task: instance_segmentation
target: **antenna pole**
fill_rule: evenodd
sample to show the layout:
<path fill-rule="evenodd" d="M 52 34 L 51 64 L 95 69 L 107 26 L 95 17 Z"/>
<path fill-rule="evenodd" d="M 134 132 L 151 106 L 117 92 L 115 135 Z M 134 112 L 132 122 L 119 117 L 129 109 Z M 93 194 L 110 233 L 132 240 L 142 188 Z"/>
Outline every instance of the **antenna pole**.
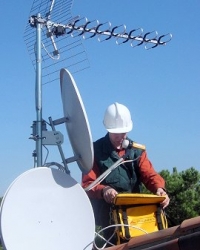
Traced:
<path fill-rule="evenodd" d="M 37 167 L 42 166 L 42 66 L 41 47 L 41 23 L 37 21 L 36 24 L 36 70 L 36 74 L 35 93 L 36 113 L 36 131 L 37 136 L 36 143 L 37 165 Z M 37 20 L 39 20 L 41 16 L 38 13 L 37 18 Z"/>

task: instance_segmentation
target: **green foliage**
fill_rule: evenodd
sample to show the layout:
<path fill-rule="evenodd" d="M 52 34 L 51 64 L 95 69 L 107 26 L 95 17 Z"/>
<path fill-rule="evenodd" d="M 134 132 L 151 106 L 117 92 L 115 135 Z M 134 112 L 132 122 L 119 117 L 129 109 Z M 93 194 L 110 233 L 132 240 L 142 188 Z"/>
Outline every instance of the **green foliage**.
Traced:
<path fill-rule="evenodd" d="M 167 192 L 170 198 L 170 205 L 166 208 L 166 212 L 169 217 L 169 223 L 171 220 L 171 226 L 176 225 L 180 225 L 183 220 L 198 216 L 200 215 L 200 201 L 199 197 L 200 185 L 200 173 L 192 167 L 186 170 L 179 173 L 176 168 L 173 168 L 172 174 L 167 170 L 160 171 L 160 175 L 165 179 Z"/>
<path fill-rule="evenodd" d="M 199 197 L 200 189 L 200 173 L 192 167 L 186 170 L 179 173 L 175 166 L 171 174 L 168 170 L 161 170 L 160 175 L 165 179 L 167 192 L 170 198 L 170 204 L 165 210 L 168 218 L 169 226 L 173 226 L 181 224 L 185 219 L 194 218 L 192 217 L 200 216 L 200 201 Z M 150 193 L 143 185 L 142 192 L 145 193 Z"/>

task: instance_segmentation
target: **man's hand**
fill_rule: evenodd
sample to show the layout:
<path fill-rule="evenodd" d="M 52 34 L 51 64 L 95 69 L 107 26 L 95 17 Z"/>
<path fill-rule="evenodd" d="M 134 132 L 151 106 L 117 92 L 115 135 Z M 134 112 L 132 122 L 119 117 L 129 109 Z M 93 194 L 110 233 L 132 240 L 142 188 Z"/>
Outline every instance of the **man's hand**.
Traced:
<path fill-rule="evenodd" d="M 102 191 L 103 197 L 106 202 L 111 203 L 113 202 L 114 198 L 118 193 L 116 190 L 108 186 L 106 186 Z"/>
<path fill-rule="evenodd" d="M 162 196 L 166 196 L 166 197 L 164 201 L 160 203 L 163 208 L 163 209 L 167 207 L 169 204 L 170 200 L 166 192 L 163 188 L 158 188 L 156 192 L 157 195 Z"/>

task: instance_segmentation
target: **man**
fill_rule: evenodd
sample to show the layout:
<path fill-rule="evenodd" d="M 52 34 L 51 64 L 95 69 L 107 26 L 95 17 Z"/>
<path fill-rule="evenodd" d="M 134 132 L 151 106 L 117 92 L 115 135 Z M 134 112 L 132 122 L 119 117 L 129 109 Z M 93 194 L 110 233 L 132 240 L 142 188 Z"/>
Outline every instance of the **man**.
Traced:
<path fill-rule="evenodd" d="M 94 211 L 95 220 L 96 224 L 104 228 L 109 225 L 111 220 L 110 215 L 110 211 L 114 197 L 119 193 L 140 193 L 141 184 L 142 182 L 149 191 L 160 196 L 166 195 L 165 200 L 160 204 L 164 209 L 169 203 L 169 198 L 165 190 L 165 181 L 154 169 L 147 156 L 147 155 L 144 145 L 135 144 L 127 137 L 127 133 L 131 131 L 133 126 L 130 113 L 127 107 L 116 102 L 110 105 L 106 110 L 103 123 L 108 132 L 106 136 L 94 142 L 94 162 L 92 170 L 87 174 L 82 176 L 82 184 L 83 188 L 86 188 L 108 169 L 117 161 L 122 157 L 126 157 L 127 163 L 122 163 L 117 167 L 108 175 L 104 178 L 102 182 L 96 185 L 90 190 L 87 193 L 91 201 Z M 131 142 L 128 150 L 123 147 L 125 139 Z M 114 228 L 112 228 L 112 232 L 108 230 L 107 237 L 113 232 Z"/>

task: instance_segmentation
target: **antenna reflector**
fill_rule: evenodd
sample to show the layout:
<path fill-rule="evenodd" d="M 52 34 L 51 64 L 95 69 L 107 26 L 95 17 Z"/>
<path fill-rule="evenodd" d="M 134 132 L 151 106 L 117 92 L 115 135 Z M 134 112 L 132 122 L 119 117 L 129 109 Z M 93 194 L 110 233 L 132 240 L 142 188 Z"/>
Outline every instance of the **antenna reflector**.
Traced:
<path fill-rule="evenodd" d="M 2 201 L 0 217 L 1 237 L 4 249 L 13 250 L 53 250 L 57 249 L 61 250 L 72 249 L 92 249 L 92 244 L 95 232 L 95 227 L 93 211 L 89 200 L 85 192 L 80 185 L 70 176 L 57 169 L 43 167 L 39 167 L 27 171 L 14 180 L 8 189 Z"/>
<path fill-rule="evenodd" d="M 70 72 L 66 69 L 61 69 L 60 74 L 60 80 L 61 94 L 63 105 L 63 109 L 64 115 L 66 122 L 65 122 L 70 142 L 74 153 L 77 158 L 77 162 L 79 167 L 83 173 L 88 173 L 91 169 L 93 165 L 93 144 L 92 137 L 88 120 L 87 116 L 81 96 L 77 87 L 75 81 Z"/>

